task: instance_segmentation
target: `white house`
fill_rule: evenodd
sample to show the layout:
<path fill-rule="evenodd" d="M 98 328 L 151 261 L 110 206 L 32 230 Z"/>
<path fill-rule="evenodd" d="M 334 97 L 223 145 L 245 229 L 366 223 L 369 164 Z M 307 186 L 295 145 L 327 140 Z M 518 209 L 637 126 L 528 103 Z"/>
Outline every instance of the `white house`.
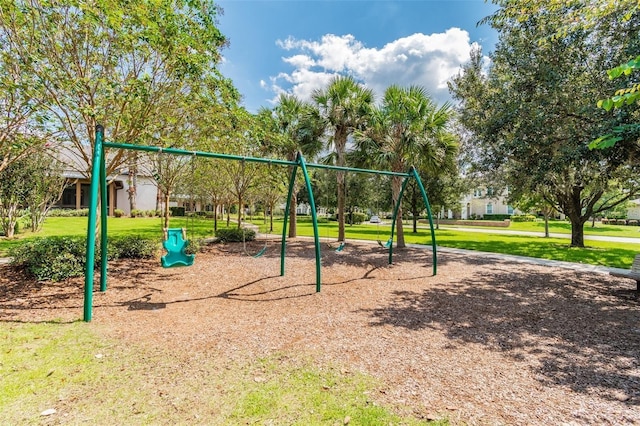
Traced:
<path fill-rule="evenodd" d="M 81 209 L 89 207 L 90 184 L 90 173 L 86 170 L 87 166 L 85 158 L 91 158 L 89 151 L 80 154 L 71 146 L 63 145 L 58 153 L 58 157 L 64 166 L 63 176 L 67 178 L 70 183 L 64 191 L 56 207 L 70 209 Z M 128 175 L 127 169 L 122 169 L 107 177 L 107 196 L 108 214 L 112 216 L 115 209 L 122 209 L 126 215 L 130 214 Z M 137 175 L 137 191 L 136 202 L 138 210 L 155 210 L 157 205 L 158 190 L 152 177 L 142 172 Z"/>
<path fill-rule="evenodd" d="M 631 219 L 640 220 L 640 199 L 631 200 L 632 206 L 627 208 L 627 219 Z"/>

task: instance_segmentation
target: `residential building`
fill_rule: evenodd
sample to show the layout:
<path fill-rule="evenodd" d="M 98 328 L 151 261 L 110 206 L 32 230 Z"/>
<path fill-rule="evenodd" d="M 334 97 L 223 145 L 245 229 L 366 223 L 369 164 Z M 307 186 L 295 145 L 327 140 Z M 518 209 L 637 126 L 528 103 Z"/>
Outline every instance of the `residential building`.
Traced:
<path fill-rule="evenodd" d="M 490 186 L 486 188 L 478 188 L 468 195 L 464 196 L 461 202 L 461 219 L 465 220 L 467 219 L 482 218 L 488 215 L 510 215 L 522 213 L 508 204 L 505 196 L 496 194 Z"/>
<path fill-rule="evenodd" d="M 58 151 L 58 157 L 64 164 L 63 176 L 70 181 L 56 207 L 68 209 L 81 209 L 89 207 L 90 184 L 90 174 L 86 169 L 86 158 L 90 158 L 89 152 L 79 153 L 71 147 L 65 145 Z M 108 214 L 113 215 L 115 209 L 120 209 L 124 211 L 126 216 L 130 214 L 129 192 L 129 176 L 126 169 L 122 169 L 107 177 L 107 200 Z M 137 175 L 137 186 L 136 202 L 138 210 L 153 210 L 157 209 L 158 190 L 152 177 L 142 172 Z"/>

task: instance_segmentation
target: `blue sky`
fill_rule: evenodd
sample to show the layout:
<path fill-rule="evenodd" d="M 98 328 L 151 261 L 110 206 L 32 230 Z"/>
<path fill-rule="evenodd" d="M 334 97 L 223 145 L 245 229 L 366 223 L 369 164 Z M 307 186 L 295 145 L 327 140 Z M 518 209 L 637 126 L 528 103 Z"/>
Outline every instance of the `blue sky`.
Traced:
<path fill-rule="evenodd" d="M 303 99 L 308 99 L 314 89 L 323 87 L 336 74 L 350 74 L 373 90 L 378 98 L 390 84 L 408 85 L 415 84 L 424 86 L 435 100 L 441 103 L 449 99 L 446 81 L 458 72 L 460 65 L 467 61 L 472 44 L 481 44 L 484 53 L 490 52 L 497 41 L 497 34 L 487 25 L 476 26 L 477 22 L 494 11 L 496 7 L 481 0 L 420 1 L 416 0 L 384 1 L 360 0 L 291 0 L 287 1 L 265 0 L 219 0 L 224 12 L 219 19 L 219 27 L 230 42 L 230 46 L 223 50 L 224 62 L 221 67 L 223 74 L 232 79 L 243 96 L 243 103 L 249 111 L 255 112 L 262 106 L 271 107 L 280 92 L 293 93 Z"/>

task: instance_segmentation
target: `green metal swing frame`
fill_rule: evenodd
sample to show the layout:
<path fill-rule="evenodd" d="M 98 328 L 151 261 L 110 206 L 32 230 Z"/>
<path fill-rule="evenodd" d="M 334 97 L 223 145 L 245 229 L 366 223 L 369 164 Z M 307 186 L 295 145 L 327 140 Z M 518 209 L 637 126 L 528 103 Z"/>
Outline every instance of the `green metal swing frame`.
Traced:
<path fill-rule="evenodd" d="M 398 176 L 403 178 L 400 194 L 394 206 L 390 240 L 393 241 L 397 217 L 400 207 L 403 194 L 409 179 L 415 179 L 421 192 L 426 209 L 430 227 L 432 246 L 432 257 L 433 275 L 437 275 L 437 250 L 431 209 L 425 189 L 415 167 L 411 166 L 406 173 L 307 163 L 301 153 L 297 154 L 295 161 L 243 156 L 210 152 L 206 152 L 109 142 L 104 141 L 104 127 L 98 124 L 96 128 L 92 164 L 88 220 L 84 293 L 84 321 L 91 321 L 92 317 L 95 260 L 96 228 L 98 215 L 100 219 L 100 241 L 101 253 L 107 253 L 107 196 L 105 158 L 105 149 L 110 148 L 162 153 L 177 155 L 261 163 L 288 166 L 292 168 L 289 182 L 287 200 L 285 209 L 281 244 L 280 275 L 285 275 L 286 237 L 294 185 L 298 169 L 301 170 L 309 196 L 314 236 L 316 272 L 316 292 L 321 292 L 321 254 L 317 215 L 314 197 L 307 168 L 314 168 L 380 175 Z M 105 292 L 107 288 L 107 260 L 100 263 L 100 291 Z M 388 262 L 392 264 L 393 254 L 393 244 L 390 244 Z M 100 200 L 100 211 L 98 212 L 98 200 Z"/>

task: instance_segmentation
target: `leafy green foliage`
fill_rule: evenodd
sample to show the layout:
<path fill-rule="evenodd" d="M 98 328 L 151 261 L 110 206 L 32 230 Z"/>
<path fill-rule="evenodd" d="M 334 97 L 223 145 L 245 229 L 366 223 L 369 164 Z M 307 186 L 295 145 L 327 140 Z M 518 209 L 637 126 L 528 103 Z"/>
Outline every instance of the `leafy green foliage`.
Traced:
<path fill-rule="evenodd" d="M 368 215 L 362 212 L 349 212 L 351 213 L 347 213 L 347 219 L 349 223 L 354 224 L 360 224 L 367 220 L 368 219 Z"/>
<path fill-rule="evenodd" d="M 48 213 L 48 217 L 87 217 L 90 209 L 51 209 Z"/>
<path fill-rule="evenodd" d="M 81 276 L 84 271 L 86 252 L 86 239 L 79 237 L 47 237 L 28 242 L 12 250 L 10 254 L 14 259 L 12 263 L 23 267 L 39 281 L 49 280 L 54 281 L 61 281 L 71 277 Z"/>
<path fill-rule="evenodd" d="M 134 235 L 128 235 L 124 236 L 116 236 L 108 239 L 108 260 L 120 259 L 124 258 L 131 259 L 147 259 L 155 257 L 157 254 L 160 246 L 157 240 L 142 237 Z"/>
<path fill-rule="evenodd" d="M 10 256 L 14 257 L 13 264 L 24 268 L 39 281 L 61 281 L 66 279 L 83 275 L 86 261 L 86 237 L 55 236 L 35 239 L 14 248 L 10 251 Z M 135 236 L 122 236 L 108 239 L 108 260 L 127 258 L 139 259 L 152 258 L 157 254 L 159 246 L 158 240 L 146 239 Z M 101 256 L 98 246 L 96 250 L 96 257 Z"/>
<path fill-rule="evenodd" d="M 584 246 L 583 225 L 592 216 L 640 194 L 640 183 L 638 179 L 637 146 L 618 146 L 606 151 L 588 149 L 587 142 L 616 128 L 630 123 L 630 115 L 626 113 L 608 115 L 591 101 L 616 87 L 605 75 L 594 71 L 620 62 L 638 42 L 638 26 L 631 26 L 618 34 L 605 27 L 597 26 L 539 42 L 542 38 L 561 30 L 566 10 L 558 3 L 550 10 L 542 0 L 500 1 L 501 8 L 496 14 L 497 20 L 489 20 L 500 33 L 500 41 L 491 57 L 491 65 L 485 70 L 481 52 L 474 52 L 470 63 L 451 86 L 454 96 L 461 102 L 460 121 L 469 133 L 465 151 L 469 153 L 475 172 L 481 176 L 499 176 L 511 188 L 515 188 L 521 196 L 540 194 L 553 209 L 567 215 L 573 225 L 572 246 Z M 614 195 L 601 202 L 604 193 Z"/>
<path fill-rule="evenodd" d="M 216 230 L 215 235 L 218 240 L 222 242 L 234 242 L 251 241 L 255 240 L 256 233 L 253 230 L 244 228 L 223 228 Z"/>
<path fill-rule="evenodd" d="M 640 123 L 636 122 L 634 123 L 626 123 L 615 127 L 608 133 L 597 138 L 590 142 L 589 149 L 602 149 L 611 148 L 619 142 L 629 139 L 637 140 L 640 133 Z M 608 98 L 602 99 L 597 102 L 597 106 L 608 112 L 615 108 L 617 109 L 637 104 L 640 99 L 640 83 L 634 83 L 629 87 L 617 90 L 613 96 Z M 629 76 L 640 68 L 640 55 L 626 63 L 607 71 L 609 78 L 613 80 L 623 76 Z"/>
<path fill-rule="evenodd" d="M 512 215 L 511 217 L 511 221 L 514 222 L 535 222 L 536 220 L 536 216 L 527 214 L 523 214 L 525 215 Z"/>

